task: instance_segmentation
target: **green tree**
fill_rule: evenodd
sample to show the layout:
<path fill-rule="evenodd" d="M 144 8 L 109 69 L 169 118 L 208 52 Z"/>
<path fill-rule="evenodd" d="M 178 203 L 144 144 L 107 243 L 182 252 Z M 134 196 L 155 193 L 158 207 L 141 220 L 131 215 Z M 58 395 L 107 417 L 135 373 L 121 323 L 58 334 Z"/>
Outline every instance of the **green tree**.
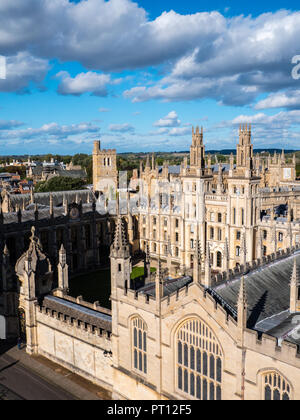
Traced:
<path fill-rule="evenodd" d="M 48 192 L 63 191 L 78 190 L 82 189 L 85 184 L 85 180 L 76 178 L 66 177 L 53 177 L 51 179 L 37 183 L 35 187 L 35 192 Z"/>

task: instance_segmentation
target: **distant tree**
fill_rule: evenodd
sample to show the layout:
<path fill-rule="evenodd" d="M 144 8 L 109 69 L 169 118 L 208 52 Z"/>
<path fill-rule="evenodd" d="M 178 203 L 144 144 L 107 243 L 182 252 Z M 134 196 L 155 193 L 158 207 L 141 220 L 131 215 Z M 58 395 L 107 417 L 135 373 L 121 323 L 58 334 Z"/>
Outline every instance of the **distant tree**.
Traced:
<path fill-rule="evenodd" d="M 82 189 L 86 182 L 82 179 L 67 177 L 54 177 L 46 181 L 42 181 L 36 184 L 35 188 L 35 192 L 48 192 L 63 191 L 78 190 Z"/>
<path fill-rule="evenodd" d="M 16 173 L 20 175 L 21 179 L 25 179 L 26 175 L 26 170 L 25 166 L 8 166 L 6 167 L 1 167 L 0 169 L 0 173 L 9 173 L 16 174 Z"/>

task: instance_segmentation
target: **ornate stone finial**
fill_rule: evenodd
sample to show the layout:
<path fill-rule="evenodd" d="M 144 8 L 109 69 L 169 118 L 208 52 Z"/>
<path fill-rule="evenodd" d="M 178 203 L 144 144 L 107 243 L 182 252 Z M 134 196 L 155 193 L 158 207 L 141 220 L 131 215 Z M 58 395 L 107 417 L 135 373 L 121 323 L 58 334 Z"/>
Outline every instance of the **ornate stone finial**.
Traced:
<path fill-rule="evenodd" d="M 128 238 L 123 218 L 119 215 L 118 216 L 115 231 L 114 241 L 113 242 L 111 246 L 111 257 L 120 258 L 129 258 L 130 256 L 130 252 Z"/>

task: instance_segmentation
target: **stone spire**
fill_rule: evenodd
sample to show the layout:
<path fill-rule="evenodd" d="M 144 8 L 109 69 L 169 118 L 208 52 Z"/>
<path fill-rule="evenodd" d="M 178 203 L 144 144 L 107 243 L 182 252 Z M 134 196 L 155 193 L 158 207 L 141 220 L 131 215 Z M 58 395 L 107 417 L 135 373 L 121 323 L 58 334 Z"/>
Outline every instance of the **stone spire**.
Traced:
<path fill-rule="evenodd" d="M 299 293 L 300 279 L 300 275 L 299 270 L 297 266 L 297 260 L 295 256 L 294 261 L 293 270 L 290 285 L 290 312 L 292 313 L 299 312 L 300 310 Z"/>
<path fill-rule="evenodd" d="M 223 192 L 223 171 L 221 162 L 218 166 L 218 175 L 217 188 L 217 192 L 218 194 L 222 194 Z"/>
<path fill-rule="evenodd" d="M 66 251 L 62 243 L 59 253 L 58 274 L 58 290 L 61 295 L 62 298 L 65 292 L 66 294 L 67 292 L 69 287 L 68 274 L 68 269 Z"/>
<path fill-rule="evenodd" d="M 129 258 L 130 256 L 130 252 L 127 234 L 123 218 L 119 215 L 118 216 L 115 231 L 114 241 L 113 242 L 111 246 L 111 257 L 118 258 Z"/>

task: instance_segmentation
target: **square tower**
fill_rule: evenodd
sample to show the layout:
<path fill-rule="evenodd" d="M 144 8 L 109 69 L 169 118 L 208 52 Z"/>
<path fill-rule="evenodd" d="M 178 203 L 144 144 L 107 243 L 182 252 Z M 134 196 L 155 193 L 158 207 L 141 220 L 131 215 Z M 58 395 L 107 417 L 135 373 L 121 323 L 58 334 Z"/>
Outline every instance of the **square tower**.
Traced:
<path fill-rule="evenodd" d="M 98 191 L 107 194 L 110 192 L 112 193 L 116 191 L 118 186 L 117 163 L 117 154 L 115 149 L 101 150 L 101 146 L 100 141 L 94 141 L 93 160 L 93 184 L 94 192 Z"/>

